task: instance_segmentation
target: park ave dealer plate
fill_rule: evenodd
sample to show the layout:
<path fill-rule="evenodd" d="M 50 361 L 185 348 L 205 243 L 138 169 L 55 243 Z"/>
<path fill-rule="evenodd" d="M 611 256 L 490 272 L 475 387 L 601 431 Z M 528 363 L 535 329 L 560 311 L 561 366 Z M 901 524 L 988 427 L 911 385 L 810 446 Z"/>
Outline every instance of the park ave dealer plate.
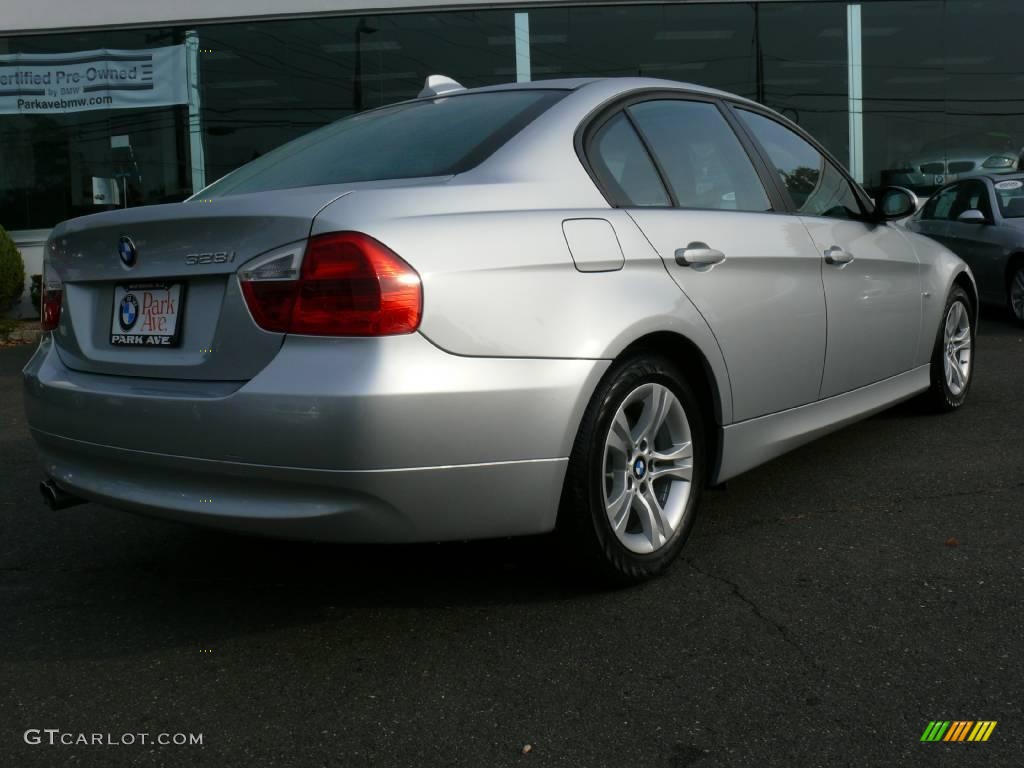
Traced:
<path fill-rule="evenodd" d="M 179 339 L 184 288 L 183 283 L 152 283 L 115 285 L 110 342 L 114 345 L 159 346 L 177 346 Z"/>

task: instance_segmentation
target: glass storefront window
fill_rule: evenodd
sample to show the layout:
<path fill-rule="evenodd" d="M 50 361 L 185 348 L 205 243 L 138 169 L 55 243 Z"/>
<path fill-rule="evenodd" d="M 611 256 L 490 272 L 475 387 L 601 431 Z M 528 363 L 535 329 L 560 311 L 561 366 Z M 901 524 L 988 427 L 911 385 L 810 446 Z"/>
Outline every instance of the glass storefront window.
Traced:
<path fill-rule="evenodd" d="M 191 192 L 187 142 L 187 106 L 162 106 L 132 109 L 101 109 L 41 114 L 0 114 L 0 224 L 10 231 L 48 228 L 65 219 L 113 208 L 182 200 Z M 0 38 L 0 55 L 20 53 L 40 56 L 43 61 L 48 54 L 109 49 L 145 50 L 182 43 L 182 32 L 167 30 L 100 32 L 85 34 Z M 0 71 L 12 74 L 16 68 L 8 63 Z"/>
<path fill-rule="evenodd" d="M 863 24 L 866 167 L 870 170 L 869 184 L 899 184 L 926 196 L 947 183 L 982 173 L 1013 171 L 1019 166 L 1024 145 L 1024 75 L 1019 62 L 1020 1 L 1016 0 L 929 0 L 925 2 L 886 2 L 863 4 Z"/>
<path fill-rule="evenodd" d="M 533 79 L 573 77 L 643 76 L 684 81 L 721 89 L 752 98 L 756 96 L 755 26 L 754 3 L 719 4 L 673 4 L 600 6 L 538 9 L 529 11 L 530 33 L 530 51 Z"/>
<path fill-rule="evenodd" d="M 196 29 L 200 45 L 200 73 L 207 179 L 211 181 L 296 137 L 355 112 L 416 97 L 429 74 L 444 74 L 471 88 L 515 80 L 512 39 L 513 15 L 511 11 L 455 12 L 307 19 L 204 26 Z"/>
<path fill-rule="evenodd" d="M 1024 20 L 1024 5 L 1018 0 L 947 0 L 944 18 L 944 47 L 942 57 L 946 78 L 945 111 L 949 138 L 946 149 L 947 172 L 962 178 L 976 172 L 1009 172 L 1018 169 L 1024 153 L 1024 67 L 1021 63 L 1020 44 L 1021 25 Z"/>
<path fill-rule="evenodd" d="M 757 100 L 789 118 L 813 136 L 845 165 L 849 159 L 847 3 L 843 2 L 816 2 L 812 3 L 765 3 L 756 7 L 761 75 Z"/>
<path fill-rule="evenodd" d="M 1021 0 L 923 0 L 624 3 L 587 5 L 585 1 L 574 5 L 478 10 L 432 10 L 341 16 L 0 37 L 0 56 L 117 49 L 143 50 L 198 41 L 194 109 L 184 104 L 41 114 L 0 113 L 0 224 L 11 230 L 44 229 L 70 217 L 116 207 L 174 201 L 288 141 L 347 115 L 416 96 L 428 74 L 445 74 L 470 87 L 530 79 L 640 75 L 692 82 L 751 97 L 781 112 L 812 134 L 845 165 L 855 157 L 867 188 L 898 184 L 927 196 L 945 184 L 980 173 L 1012 171 L 1021 166 L 1024 149 L 1024 75 L 1017 60 Z M 0 58 L 0 74 L 11 71 L 9 59 Z"/>
<path fill-rule="evenodd" d="M 948 133 L 948 122 L 944 113 L 946 78 L 944 67 L 943 1 L 939 0 L 919 0 L 912 2 L 866 3 L 862 5 L 862 42 L 864 109 L 865 182 L 868 187 L 895 185 L 907 187 L 921 194 L 929 194 L 945 182 L 944 140 Z"/>

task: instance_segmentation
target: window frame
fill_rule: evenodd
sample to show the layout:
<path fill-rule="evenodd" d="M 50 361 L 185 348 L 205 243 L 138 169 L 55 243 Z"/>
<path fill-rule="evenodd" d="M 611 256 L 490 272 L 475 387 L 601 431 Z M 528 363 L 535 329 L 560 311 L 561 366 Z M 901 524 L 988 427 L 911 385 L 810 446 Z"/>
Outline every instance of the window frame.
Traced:
<path fill-rule="evenodd" d="M 968 188 L 973 184 L 978 184 L 982 191 L 983 198 L 987 201 L 988 213 L 980 209 L 968 209 L 971 210 L 979 210 L 985 217 L 985 223 L 989 225 L 996 225 L 1001 219 L 1001 208 L 998 199 L 994 199 L 994 188 L 990 179 L 986 177 L 977 176 L 979 177 L 968 177 L 964 179 L 960 179 L 957 184 L 962 185 Z M 956 223 L 964 223 L 955 218 L 949 221 Z M 978 198 L 980 203 L 982 198 Z"/>
<path fill-rule="evenodd" d="M 861 185 L 852 178 L 845 167 L 826 149 L 802 128 L 784 117 L 758 104 L 732 99 L 725 99 L 727 107 L 739 129 L 743 131 L 760 154 L 763 162 L 772 170 L 771 182 L 786 204 L 787 211 L 794 215 L 803 215 L 818 218 L 828 218 L 800 212 L 788 191 L 783 184 L 767 150 L 736 111 L 744 110 L 757 114 L 778 124 L 794 133 L 805 141 L 823 157 L 841 176 L 850 186 L 861 208 L 861 216 L 850 219 L 854 221 L 879 222 L 880 219 L 874 202 Z"/>
<path fill-rule="evenodd" d="M 963 183 L 961 179 L 953 182 L 949 183 L 935 191 L 921 207 L 920 212 L 917 217 L 918 220 L 924 222 L 948 222 L 955 221 L 955 219 L 934 217 L 934 216 L 925 217 L 925 212 L 930 205 L 934 202 L 937 207 L 938 196 L 948 191 L 956 191 L 956 188 Z M 954 195 L 954 203 L 956 196 Z"/>
<path fill-rule="evenodd" d="M 666 182 L 666 178 L 657 158 L 653 156 L 649 146 L 631 116 L 624 109 L 611 112 L 594 125 L 592 130 L 587 138 L 588 158 L 587 170 L 595 184 L 612 207 L 627 209 L 672 209 L 676 207 L 675 197 Z M 610 184 L 603 180 L 595 165 L 589 162 L 589 154 L 597 155 L 597 149 L 594 145 L 601 131 L 620 115 L 633 133 L 650 162 L 665 197 L 669 202 L 665 205 L 639 205 L 630 200 L 627 191 L 618 183 Z"/>
<path fill-rule="evenodd" d="M 574 142 L 577 155 L 594 184 L 611 207 L 621 209 L 708 211 L 733 213 L 774 214 L 787 214 L 788 199 L 779 194 L 779 188 L 772 177 L 776 174 L 765 164 L 764 157 L 738 124 L 738 118 L 727 109 L 722 98 L 716 95 L 678 89 L 654 88 L 642 88 L 618 95 L 593 111 L 582 120 L 575 133 Z M 681 207 L 666 173 L 646 136 L 629 112 L 629 107 L 644 102 L 673 100 L 708 103 L 716 107 L 742 148 L 755 171 L 772 208 L 766 211 L 736 211 L 717 208 Z M 594 136 L 604 124 L 621 112 L 638 136 L 657 173 L 670 202 L 669 206 L 636 206 L 618 198 L 614 191 L 607 188 L 596 173 L 590 159 Z"/>

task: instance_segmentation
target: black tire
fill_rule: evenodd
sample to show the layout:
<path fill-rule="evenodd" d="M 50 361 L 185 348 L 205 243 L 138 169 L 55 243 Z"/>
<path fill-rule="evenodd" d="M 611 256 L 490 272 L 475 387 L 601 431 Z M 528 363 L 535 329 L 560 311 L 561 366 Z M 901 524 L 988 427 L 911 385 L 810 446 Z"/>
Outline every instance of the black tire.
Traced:
<path fill-rule="evenodd" d="M 1024 287 L 1024 260 L 1017 263 L 1011 271 L 1007 285 L 1007 305 L 1010 311 L 1011 316 L 1014 317 L 1019 324 L 1024 325 L 1024 296 L 1021 292 Z"/>
<path fill-rule="evenodd" d="M 950 292 L 942 313 L 936 335 L 930 366 L 930 388 L 921 398 L 927 408 L 935 412 L 949 412 L 960 408 L 965 402 L 972 383 L 975 358 L 975 316 L 971 299 L 963 288 L 955 285 Z M 944 362 L 946 354 L 944 334 L 946 322 L 953 307 L 958 303 L 962 305 L 969 323 L 970 345 L 971 352 L 965 386 L 958 392 L 954 392 L 948 384 Z"/>
<path fill-rule="evenodd" d="M 582 573 L 585 578 L 605 585 L 620 586 L 641 582 L 664 572 L 679 554 L 691 530 L 704 483 L 706 454 L 705 425 L 697 400 L 684 376 L 669 360 L 657 355 L 644 353 L 619 362 L 603 378 L 585 412 L 570 458 L 562 499 L 557 532 L 571 568 Z M 693 452 L 693 467 L 688 498 L 676 528 L 660 548 L 645 554 L 637 554 L 625 546 L 615 534 L 604 505 L 604 454 L 605 440 L 618 409 L 632 392 L 647 383 L 661 384 L 672 392 L 682 406 L 689 428 Z"/>

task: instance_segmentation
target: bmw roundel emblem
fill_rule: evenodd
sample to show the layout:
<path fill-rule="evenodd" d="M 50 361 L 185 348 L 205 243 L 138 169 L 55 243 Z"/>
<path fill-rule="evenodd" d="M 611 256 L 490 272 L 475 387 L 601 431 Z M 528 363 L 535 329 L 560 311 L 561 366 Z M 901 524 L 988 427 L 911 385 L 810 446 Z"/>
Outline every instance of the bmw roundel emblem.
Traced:
<path fill-rule="evenodd" d="M 642 479 L 646 473 L 647 469 L 645 461 L 641 458 L 637 458 L 634 464 L 633 470 L 634 474 L 637 479 Z"/>
<path fill-rule="evenodd" d="M 123 331 L 129 331 L 135 324 L 139 315 L 139 308 L 137 299 L 133 294 L 129 293 L 123 297 L 119 307 L 118 317 L 120 326 Z"/>
<path fill-rule="evenodd" d="M 118 245 L 118 253 L 123 264 L 127 267 L 133 267 L 137 260 L 138 254 L 136 246 L 128 236 L 121 236 Z"/>

